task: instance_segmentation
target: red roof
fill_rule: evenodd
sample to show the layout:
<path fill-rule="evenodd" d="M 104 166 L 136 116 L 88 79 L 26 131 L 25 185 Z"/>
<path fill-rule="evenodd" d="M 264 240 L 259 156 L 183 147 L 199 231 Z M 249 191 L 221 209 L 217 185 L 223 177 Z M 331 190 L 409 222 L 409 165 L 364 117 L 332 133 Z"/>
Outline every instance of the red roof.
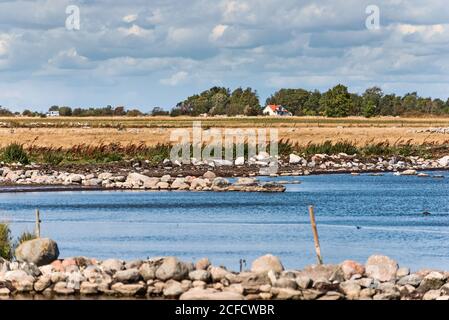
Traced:
<path fill-rule="evenodd" d="M 281 108 L 281 106 L 279 105 L 268 105 L 268 108 L 269 106 L 272 110 L 274 112 Z"/>

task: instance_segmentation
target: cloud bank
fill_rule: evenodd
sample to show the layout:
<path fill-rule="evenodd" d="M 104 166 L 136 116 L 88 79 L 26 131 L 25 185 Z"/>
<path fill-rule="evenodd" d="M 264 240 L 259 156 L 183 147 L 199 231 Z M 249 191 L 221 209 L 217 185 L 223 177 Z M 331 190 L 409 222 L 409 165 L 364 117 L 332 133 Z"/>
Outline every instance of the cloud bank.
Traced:
<path fill-rule="evenodd" d="M 223 0 L 219 1 L 187 0 L 114 1 L 110 0 L 88 1 L 45 0 L 23 1 L 0 1 L 0 104 L 17 111 L 27 107 L 43 110 L 54 104 L 86 107 L 90 106 L 121 105 L 149 110 L 155 106 L 170 108 L 185 97 L 215 85 L 234 87 L 249 86 L 257 89 L 262 100 L 280 87 L 298 87 L 323 90 L 338 83 L 347 84 L 352 91 L 359 92 L 372 85 L 379 85 L 387 92 L 402 94 L 417 90 L 419 94 L 446 99 L 449 95 L 449 17 L 445 0 L 393 0 L 375 1 L 380 10 L 380 29 L 368 30 L 365 25 L 366 16 L 365 9 L 373 1 L 349 0 L 318 1 L 278 0 Z M 66 9 L 71 4 L 80 8 L 80 30 L 66 30 L 65 23 L 67 18 Z"/>

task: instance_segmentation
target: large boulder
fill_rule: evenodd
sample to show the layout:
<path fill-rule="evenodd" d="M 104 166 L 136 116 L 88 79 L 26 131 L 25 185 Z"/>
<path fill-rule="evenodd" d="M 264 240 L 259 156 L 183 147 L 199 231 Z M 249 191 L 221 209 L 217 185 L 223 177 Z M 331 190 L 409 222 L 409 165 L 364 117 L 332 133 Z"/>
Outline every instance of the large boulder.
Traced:
<path fill-rule="evenodd" d="M 218 177 L 214 179 L 212 185 L 213 187 L 224 188 L 229 186 L 230 184 L 229 180 L 226 179 L 221 177 Z"/>
<path fill-rule="evenodd" d="M 407 170 L 406 170 L 400 173 L 400 175 L 408 176 L 413 175 L 417 175 L 417 171 L 413 169 L 409 169 Z"/>
<path fill-rule="evenodd" d="M 138 173 L 129 173 L 126 180 L 133 185 L 140 186 L 141 186 L 152 181 L 152 178 Z"/>
<path fill-rule="evenodd" d="M 348 280 L 354 275 L 358 274 L 362 276 L 365 272 L 365 267 L 362 265 L 354 261 L 350 260 L 345 260 L 340 266 L 344 275 L 344 279 Z"/>
<path fill-rule="evenodd" d="M 180 280 L 186 279 L 190 270 L 186 264 L 180 261 L 174 257 L 167 257 L 159 267 L 156 271 L 156 277 L 164 282 L 170 279 L 181 281 Z"/>
<path fill-rule="evenodd" d="M 449 164 L 449 156 L 445 156 L 436 161 L 438 162 L 440 166 L 448 166 Z"/>
<path fill-rule="evenodd" d="M 307 277 L 315 283 L 323 282 L 323 283 L 336 281 L 341 282 L 345 281 L 343 273 L 339 265 L 329 264 L 325 264 L 321 265 L 313 265 L 307 266 L 297 274 L 298 277 Z"/>
<path fill-rule="evenodd" d="M 378 255 L 371 255 L 368 259 L 365 265 L 366 273 L 369 277 L 373 278 L 380 281 L 385 282 L 394 280 L 396 277 L 396 273 L 398 269 L 398 265 L 397 262 L 386 256 Z"/>
<path fill-rule="evenodd" d="M 243 178 L 238 178 L 235 184 L 235 185 L 242 186 L 256 186 L 258 185 L 258 181 L 256 178 L 246 177 L 241 177 Z"/>
<path fill-rule="evenodd" d="M 294 154 L 290 154 L 289 157 L 289 163 L 292 164 L 296 164 L 301 163 L 303 159 L 299 156 Z"/>
<path fill-rule="evenodd" d="M 252 272 L 257 273 L 263 273 L 272 270 L 279 273 L 283 271 L 285 269 L 284 268 L 279 258 L 270 254 L 267 254 L 267 255 L 260 257 L 253 261 L 251 269 Z"/>
<path fill-rule="evenodd" d="M 49 264 L 58 258 L 59 254 L 59 250 L 56 242 L 50 239 L 46 238 L 40 238 L 26 241 L 19 245 L 15 252 L 16 259 L 21 262 L 33 263 L 38 266 L 46 265 Z"/>
<path fill-rule="evenodd" d="M 207 171 L 207 172 L 203 174 L 203 178 L 208 179 L 211 181 L 212 181 L 216 178 L 216 174 L 215 173 L 211 171 Z"/>

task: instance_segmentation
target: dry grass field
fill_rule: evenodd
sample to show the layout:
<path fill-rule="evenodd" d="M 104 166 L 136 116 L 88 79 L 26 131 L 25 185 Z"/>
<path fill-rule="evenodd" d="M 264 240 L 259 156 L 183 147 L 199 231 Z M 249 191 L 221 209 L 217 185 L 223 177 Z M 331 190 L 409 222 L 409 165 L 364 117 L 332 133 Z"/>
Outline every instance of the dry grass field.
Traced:
<path fill-rule="evenodd" d="M 193 121 L 201 121 L 202 129 L 217 128 L 277 128 L 281 139 L 288 139 L 292 142 L 304 145 L 310 142 L 315 143 L 321 143 L 327 140 L 336 141 L 349 141 L 360 146 L 373 142 L 388 142 L 392 144 L 409 141 L 417 144 L 428 143 L 441 144 L 449 142 L 449 134 L 422 132 L 417 131 L 434 127 L 442 127 L 449 128 L 449 118 L 403 118 L 387 117 L 367 119 L 358 117 L 334 119 L 315 117 L 300 117 L 280 118 L 258 117 L 212 118 L 199 118 L 181 117 L 177 118 L 163 117 L 142 117 L 136 118 L 122 117 L 102 118 L 0 118 L 0 146 L 5 146 L 12 142 L 18 142 L 27 147 L 32 146 L 66 148 L 79 144 L 96 145 L 113 143 L 128 144 L 141 144 L 152 145 L 169 142 L 170 134 L 174 128 L 185 128 L 190 131 Z"/>

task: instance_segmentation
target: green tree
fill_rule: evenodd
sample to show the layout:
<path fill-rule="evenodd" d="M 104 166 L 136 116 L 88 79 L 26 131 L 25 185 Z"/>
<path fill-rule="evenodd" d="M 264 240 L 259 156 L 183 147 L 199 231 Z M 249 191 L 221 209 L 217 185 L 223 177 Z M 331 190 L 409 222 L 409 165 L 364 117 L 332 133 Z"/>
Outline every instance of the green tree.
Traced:
<path fill-rule="evenodd" d="M 281 89 L 276 92 L 265 101 L 267 105 L 273 104 L 277 105 L 281 105 L 287 109 L 290 113 L 297 115 L 303 115 L 304 113 L 303 107 L 309 98 L 310 93 L 303 89 Z"/>
<path fill-rule="evenodd" d="M 27 109 L 25 109 L 22 113 L 23 116 L 31 117 L 33 116 L 33 112 L 31 110 Z"/>
<path fill-rule="evenodd" d="M 366 117 L 371 117 L 376 115 L 380 113 L 380 105 L 383 94 L 382 90 L 378 87 L 367 88 L 366 90 L 362 96 L 362 105 L 361 107 L 362 115 Z"/>
<path fill-rule="evenodd" d="M 320 106 L 323 111 L 325 116 L 330 117 L 344 117 L 348 116 L 353 104 L 351 97 L 347 89 L 344 85 L 339 84 L 326 92 L 322 96 L 320 100 Z"/>
<path fill-rule="evenodd" d="M 59 108 L 59 114 L 62 116 L 72 116 L 72 109 L 70 107 L 64 106 Z"/>
<path fill-rule="evenodd" d="M 242 88 L 238 88 L 232 92 L 230 99 L 230 104 L 228 109 L 227 114 L 231 116 L 234 115 L 256 115 L 260 114 L 260 104 L 257 92 L 252 90 L 253 89 L 249 87 L 244 90 Z"/>
<path fill-rule="evenodd" d="M 162 109 L 163 108 L 158 107 L 154 107 L 151 113 L 152 116 L 162 116 L 169 115 L 169 112 Z"/>
<path fill-rule="evenodd" d="M 126 115 L 125 107 L 123 106 L 118 106 L 114 109 L 113 114 L 115 116 L 122 116 Z"/>
<path fill-rule="evenodd" d="M 362 115 L 367 118 L 372 117 L 376 115 L 376 110 L 377 108 L 373 101 L 369 100 L 369 101 L 364 102 L 362 109 Z"/>
<path fill-rule="evenodd" d="M 309 94 L 308 98 L 305 102 L 303 106 L 303 110 L 302 111 L 304 115 L 313 116 L 318 115 L 320 111 L 320 104 L 321 94 L 318 90 L 314 90 L 313 92 Z"/>

